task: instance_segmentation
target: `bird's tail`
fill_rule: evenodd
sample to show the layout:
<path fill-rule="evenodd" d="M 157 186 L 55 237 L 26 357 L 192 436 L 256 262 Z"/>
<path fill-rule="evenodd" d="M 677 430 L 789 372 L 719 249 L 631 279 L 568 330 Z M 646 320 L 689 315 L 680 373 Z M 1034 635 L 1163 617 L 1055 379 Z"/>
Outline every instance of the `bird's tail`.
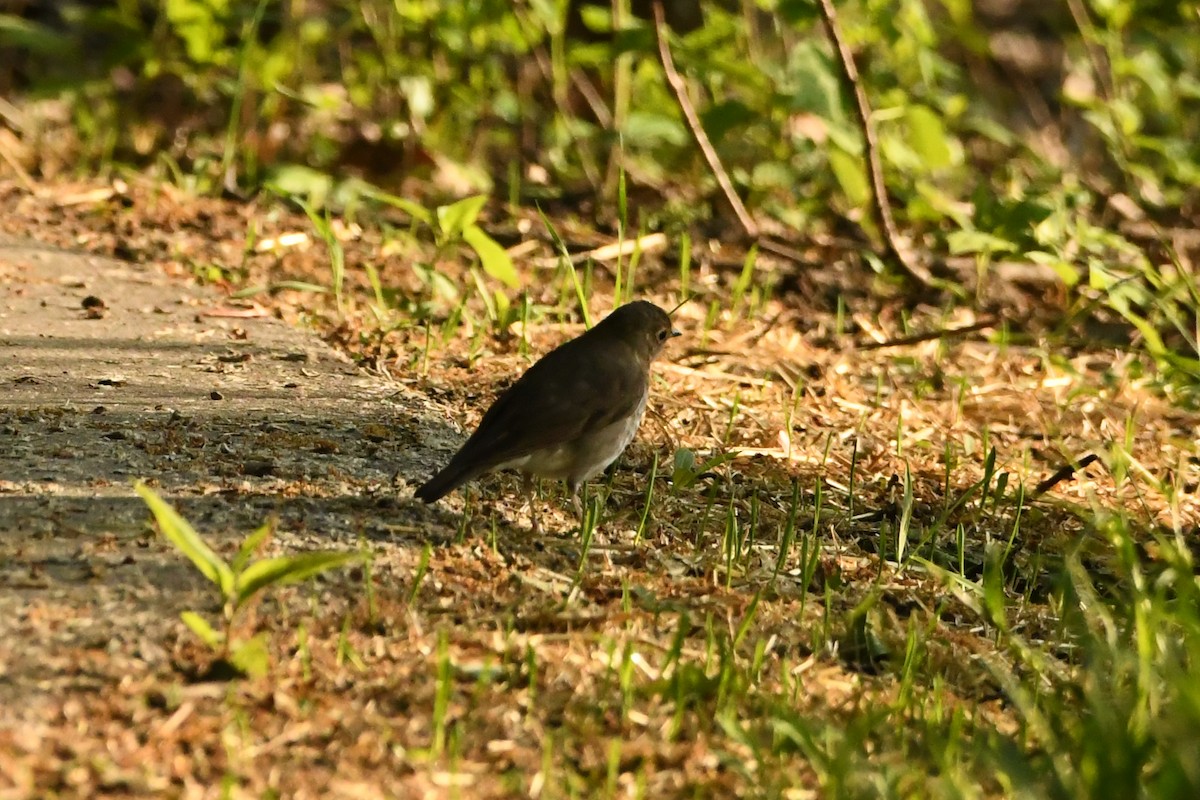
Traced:
<path fill-rule="evenodd" d="M 427 504 L 435 502 L 474 477 L 478 472 L 466 468 L 458 459 L 452 459 L 447 465 L 415 491 L 415 497 Z"/>

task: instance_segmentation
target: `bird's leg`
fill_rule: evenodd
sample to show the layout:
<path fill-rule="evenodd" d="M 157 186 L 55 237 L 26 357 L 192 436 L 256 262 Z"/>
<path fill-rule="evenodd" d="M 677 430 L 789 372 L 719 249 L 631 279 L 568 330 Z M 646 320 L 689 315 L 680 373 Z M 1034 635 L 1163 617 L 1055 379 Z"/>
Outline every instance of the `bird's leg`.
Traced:
<path fill-rule="evenodd" d="M 522 491 L 529 505 L 529 509 L 531 518 L 531 530 L 535 535 L 540 534 L 540 523 L 536 505 L 536 492 L 538 480 L 530 473 L 523 473 Z"/>
<path fill-rule="evenodd" d="M 570 499 L 572 507 L 576 515 L 580 519 L 581 525 L 584 518 L 584 507 L 580 495 L 580 485 L 572 482 L 569 486 L 570 492 Z"/>

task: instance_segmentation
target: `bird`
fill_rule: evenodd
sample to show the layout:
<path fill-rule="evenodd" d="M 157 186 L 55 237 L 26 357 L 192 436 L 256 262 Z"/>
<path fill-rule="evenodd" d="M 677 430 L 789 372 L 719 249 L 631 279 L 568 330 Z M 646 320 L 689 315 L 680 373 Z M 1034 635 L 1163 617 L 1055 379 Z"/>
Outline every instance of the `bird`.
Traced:
<path fill-rule="evenodd" d="M 622 305 L 589 330 L 547 353 L 496 399 L 469 438 L 442 469 L 416 490 L 415 496 L 428 505 L 484 473 L 513 468 L 523 474 L 522 492 L 530 506 L 532 532 L 539 533 L 540 525 L 534 504 L 535 483 L 543 478 L 565 480 L 575 509 L 581 511 L 578 495 L 579 486 L 607 468 L 622 453 L 635 436 L 648 402 L 650 364 L 670 339 L 679 335 L 667 313 L 649 301 L 639 300 Z"/>

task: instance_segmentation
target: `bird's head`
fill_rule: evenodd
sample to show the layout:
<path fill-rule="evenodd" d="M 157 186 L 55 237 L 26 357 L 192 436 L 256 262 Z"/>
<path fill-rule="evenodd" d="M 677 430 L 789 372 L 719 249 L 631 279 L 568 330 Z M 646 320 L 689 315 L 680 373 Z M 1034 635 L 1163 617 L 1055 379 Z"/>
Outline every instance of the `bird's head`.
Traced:
<path fill-rule="evenodd" d="M 656 305 L 646 301 L 634 301 L 618 308 L 596 326 L 595 332 L 618 338 L 626 342 L 648 363 L 658 354 L 669 339 L 680 335 L 679 331 L 674 330 L 669 315 Z"/>

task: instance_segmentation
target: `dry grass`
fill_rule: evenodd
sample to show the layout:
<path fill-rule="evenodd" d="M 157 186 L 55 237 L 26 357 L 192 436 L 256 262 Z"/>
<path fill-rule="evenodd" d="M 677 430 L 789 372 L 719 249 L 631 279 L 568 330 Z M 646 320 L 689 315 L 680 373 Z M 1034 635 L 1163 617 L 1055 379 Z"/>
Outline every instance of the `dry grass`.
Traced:
<path fill-rule="evenodd" d="M 547 524 L 562 533 L 533 539 L 511 478 L 493 478 L 442 503 L 436 527 L 398 528 L 391 540 L 374 541 L 372 569 L 284 593 L 261 607 L 251 626 L 269 632 L 274 665 L 270 680 L 189 684 L 185 674 L 207 658 L 182 628 L 166 646 L 179 670 L 145 673 L 120 660 L 83 666 L 49 714 L 0 740 L 0 768 L 14 796 L 217 796 L 226 785 L 238 797 L 631 797 L 1000 796 L 1018 789 L 1021 770 L 996 767 L 1071 744 L 1050 720 L 1039 727 L 1019 689 L 1057 686 L 1080 668 L 1061 575 L 1077 558 L 1106 598 L 1129 588 L 1130 563 L 1109 521 L 1120 519 L 1150 573 L 1170 567 L 1161 545 L 1176 535 L 1194 546 L 1200 516 L 1197 414 L 1168 402 L 1145 362 L 1117 350 L 1066 348 L 1037 332 L 1007 343 L 998 329 L 869 351 L 854 344 L 970 325 L 981 313 L 871 300 L 862 286 L 842 287 L 857 313 L 841 332 L 835 311 L 794 291 L 761 298 L 754 309 L 728 307 L 734 273 L 699 258 L 691 279 L 697 298 L 677 312 L 684 335 L 655 369 L 651 416 L 616 470 L 591 488 L 602 509 L 594 532 L 581 532 L 552 492 Z M 330 340 L 387 378 L 430 393 L 463 428 L 472 426 L 497 388 L 576 328 L 554 321 L 570 297 L 554 268 L 543 268 L 530 299 L 548 314 L 496 337 L 457 255 L 434 266 L 468 296 L 464 325 L 439 332 L 452 306 L 420 303 L 424 289 L 405 260 L 420 256 L 419 242 L 387 242 L 372 230 L 347 240 L 348 310 L 339 320 L 321 295 L 286 292 L 253 300 L 291 318 L 315 320 Z M 67 244 L 142 255 L 185 273 L 194 264 L 242 265 L 242 239 L 252 217 L 266 236 L 309 229 L 302 218 L 135 189 L 129 213 L 18 198 L 21 224 Z M 326 256 L 314 247 L 248 256 L 238 285 L 294 280 L 328 283 Z M 411 306 L 376 314 L 359 265 L 370 261 Z M 674 305 L 672 266 L 646 261 L 637 278 L 653 301 Z M 719 462 L 691 486 L 670 480 L 680 448 Z M 1090 452 L 1100 460 L 1038 497 L 1035 484 Z M 611 308 L 611 280 L 595 269 L 591 312 Z M 827 287 L 855 273 L 844 264 L 810 280 Z M 646 512 L 647 478 L 655 461 L 658 475 Z"/>

